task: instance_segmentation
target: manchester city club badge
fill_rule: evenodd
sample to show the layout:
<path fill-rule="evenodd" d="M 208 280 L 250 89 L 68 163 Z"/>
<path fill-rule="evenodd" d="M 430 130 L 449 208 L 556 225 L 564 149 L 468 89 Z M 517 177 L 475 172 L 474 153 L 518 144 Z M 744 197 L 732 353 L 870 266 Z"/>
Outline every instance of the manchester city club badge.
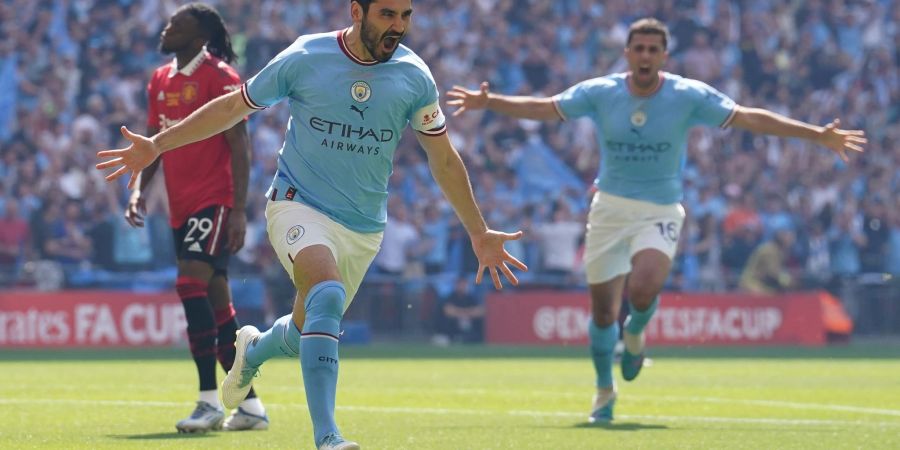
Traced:
<path fill-rule="evenodd" d="M 633 112 L 630 118 L 631 124 L 637 127 L 642 127 L 646 123 L 647 117 L 645 112 L 638 110 Z"/>
<path fill-rule="evenodd" d="M 351 95 L 355 101 L 361 103 L 366 102 L 370 98 L 371 94 L 371 88 L 366 82 L 362 81 L 357 81 L 352 85 L 351 90 Z"/>
<path fill-rule="evenodd" d="M 295 225 L 288 230 L 286 237 L 287 244 L 291 245 L 295 243 L 304 235 L 305 231 L 303 227 L 299 225 Z"/>

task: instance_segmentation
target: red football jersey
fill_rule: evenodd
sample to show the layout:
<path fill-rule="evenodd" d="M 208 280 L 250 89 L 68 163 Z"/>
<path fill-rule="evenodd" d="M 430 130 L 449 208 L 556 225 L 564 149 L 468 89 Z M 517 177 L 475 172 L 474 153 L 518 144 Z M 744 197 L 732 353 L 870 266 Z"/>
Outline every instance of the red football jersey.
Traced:
<path fill-rule="evenodd" d="M 171 215 L 169 224 L 174 228 L 180 227 L 191 214 L 211 205 L 233 206 L 233 188 L 231 149 L 222 133 L 207 139 L 187 145 L 175 151 L 166 152 L 161 156 Z M 163 130 L 174 125 L 211 100 L 231 91 L 240 89 L 241 81 L 236 71 L 220 59 L 204 51 L 179 71 L 175 61 L 155 70 L 148 85 L 148 110 L 147 127 Z"/>

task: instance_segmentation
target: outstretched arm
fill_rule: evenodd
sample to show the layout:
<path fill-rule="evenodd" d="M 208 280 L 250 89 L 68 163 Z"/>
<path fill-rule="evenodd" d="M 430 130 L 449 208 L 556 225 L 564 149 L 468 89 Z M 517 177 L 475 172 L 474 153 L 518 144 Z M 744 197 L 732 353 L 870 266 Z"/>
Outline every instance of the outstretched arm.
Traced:
<path fill-rule="evenodd" d="M 459 86 L 454 86 L 446 95 L 454 100 L 448 100 L 447 105 L 460 107 L 452 114 L 457 116 L 468 110 L 486 109 L 510 116 L 520 118 L 544 121 L 557 121 L 562 119 L 552 98 L 546 97 L 542 98 L 526 96 L 507 96 L 489 92 L 489 82 L 482 82 L 479 90 L 469 90 Z"/>
<path fill-rule="evenodd" d="M 479 262 L 479 267 L 475 282 L 480 284 L 485 267 L 489 270 L 495 288 L 501 289 L 502 285 L 497 269 L 514 285 L 518 285 L 518 279 L 506 264 L 511 264 L 520 270 L 527 271 L 527 266 L 507 252 L 503 247 L 505 241 L 518 239 L 524 234 L 520 231 L 511 234 L 492 230 L 488 228 L 476 203 L 466 169 L 459 155 L 452 145 L 446 133 L 438 136 L 431 136 L 416 132 L 419 142 L 426 151 L 431 172 L 445 196 L 451 204 L 470 237 L 474 251 Z"/>
<path fill-rule="evenodd" d="M 813 125 L 786 117 L 764 109 L 736 106 L 735 116 L 732 121 L 733 126 L 756 133 L 787 137 L 802 138 L 827 147 L 840 156 L 845 162 L 849 161 L 847 150 L 863 152 L 862 145 L 867 143 L 864 130 L 844 130 L 839 128 L 841 120 L 835 119 L 829 124 L 823 127 Z"/>
<path fill-rule="evenodd" d="M 162 153 L 210 137 L 232 127 L 244 117 L 256 111 L 245 103 L 242 97 L 242 91 L 238 90 L 216 98 L 197 110 L 177 124 L 150 138 L 132 133 L 123 126 L 120 131 L 131 143 L 127 148 L 97 152 L 98 158 L 112 158 L 96 165 L 97 169 L 115 168 L 114 172 L 106 177 L 107 182 L 113 180 L 131 171 L 128 187 L 133 188 L 142 169 L 148 166 Z"/>

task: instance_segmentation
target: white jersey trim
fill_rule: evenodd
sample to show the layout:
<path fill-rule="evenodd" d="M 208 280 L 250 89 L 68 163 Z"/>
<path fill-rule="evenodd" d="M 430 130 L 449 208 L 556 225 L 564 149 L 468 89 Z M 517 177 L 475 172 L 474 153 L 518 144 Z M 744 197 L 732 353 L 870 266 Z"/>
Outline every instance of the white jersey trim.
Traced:
<path fill-rule="evenodd" d="M 169 73 L 167 74 L 168 78 L 172 78 L 179 73 L 189 77 L 196 71 L 209 54 L 204 46 L 202 50 L 189 62 L 184 67 L 179 70 L 178 67 L 177 58 L 174 58 L 171 63 Z"/>
<path fill-rule="evenodd" d="M 559 96 L 554 96 L 552 99 L 552 104 L 556 112 L 562 121 L 567 121 L 568 119 L 561 109 L 559 105 Z"/>
<path fill-rule="evenodd" d="M 257 110 L 262 110 L 267 107 L 259 105 L 251 99 L 247 91 L 247 87 L 246 83 L 241 85 L 241 89 L 242 97 L 246 105 L 251 108 Z"/>
<path fill-rule="evenodd" d="M 731 124 L 734 118 L 735 117 L 739 106 L 735 105 L 732 109 L 732 110 L 720 126 L 720 128 L 724 129 L 729 127 Z"/>

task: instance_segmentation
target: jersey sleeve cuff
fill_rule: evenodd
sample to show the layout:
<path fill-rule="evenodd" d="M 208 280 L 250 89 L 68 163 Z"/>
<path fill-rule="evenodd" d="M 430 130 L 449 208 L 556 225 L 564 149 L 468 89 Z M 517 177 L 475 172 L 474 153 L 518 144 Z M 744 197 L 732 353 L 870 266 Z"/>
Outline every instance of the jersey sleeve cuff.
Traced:
<path fill-rule="evenodd" d="M 241 91 L 243 100 L 247 106 L 253 109 L 257 110 L 261 110 L 266 108 L 265 106 L 259 105 L 251 99 L 248 92 L 246 83 L 241 85 Z"/>
<path fill-rule="evenodd" d="M 724 129 L 729 127 L 735 116 L 737 112 L 738 107 L 735 104 L 735 106 L 731 111 L 724 121 L 721 123 L 720 128 Z"/>
<path fill-rule="evenodd" d="M 552 104 L 557 114 L 562 121 L 566 121 L 567 119 L 566 115 L 564 114 L 559 105 L 558 98 L 553 96 L 552 100 Z"/>

